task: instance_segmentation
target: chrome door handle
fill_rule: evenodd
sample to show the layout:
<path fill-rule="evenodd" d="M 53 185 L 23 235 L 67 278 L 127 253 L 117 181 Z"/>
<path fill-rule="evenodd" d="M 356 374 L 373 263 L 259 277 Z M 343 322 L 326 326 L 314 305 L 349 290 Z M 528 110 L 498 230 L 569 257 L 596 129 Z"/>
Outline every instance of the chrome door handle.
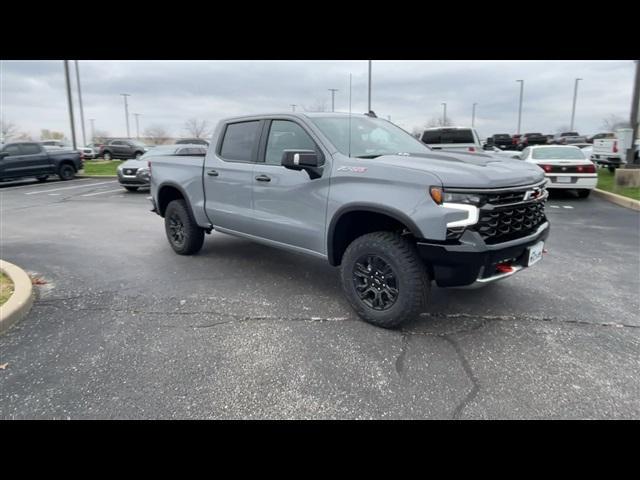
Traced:
<path fill-rule="evenodd" d="M 272 180 L 266 175 L 260 175 L 254 178 L 258 181 L 265 182 L 269 182 Z"/>
<path fill-rule="evenodd" d="M 220 174 L 215 170 L 211 170 L 207 172 L 207 175 L 212 176 L 216 176 L 216 177 Z"/>

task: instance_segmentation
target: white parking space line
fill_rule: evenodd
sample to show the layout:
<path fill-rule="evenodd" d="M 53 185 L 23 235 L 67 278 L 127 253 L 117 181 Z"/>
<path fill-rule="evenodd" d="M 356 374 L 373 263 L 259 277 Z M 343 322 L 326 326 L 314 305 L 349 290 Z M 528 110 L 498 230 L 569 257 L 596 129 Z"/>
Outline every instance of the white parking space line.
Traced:
<path fill-rule="evenodd" d="M 85 184 L 59 188 L 54 189 L 37 191 L 25 193 L 25 195 L 29 195 L 47 193 L 56 191 L 72 189 L 77 188 L 92 187 L 100 185 L 117 183 L 117 181 L 111 181 L 107 182 L 102 182 L 90 184 Z"/>
<path fill-rule="evenodd" d="M 572 209 L 575 207 L 571 206 L 563 206 L 563 208 L 568 209 Z"/>
<path fill-rule="evenodd" d="M 554 205 L 548 205 L 552 208 L 560 208 L 560 206 Z"/>
<path fill-rule="evenodd" d="M 0 193 L 7 191 L 11 191 L 15 190 L 28 188 L 37 187 L 48 186 L 45 184 L 41 183 L 33 183 L 25 185 L 15 186 L 3 188 L 0 188 Z M 92 179 L 75 179 L 72 183 L 82 183 L 92 181 Z M 50 182 L 49 185 L 54 185 L 58 183 L 63 183 L 59 181 L 57 182 Z"/>
<path fill-rule="evenodd" d="M 120 187 L 119 189 L 113 190 L 102 191 L 88 194 L 81 195 L 82 197 L 86 197 L 98 195 L 106 193 L 111 193 L 121 191 Z"/>

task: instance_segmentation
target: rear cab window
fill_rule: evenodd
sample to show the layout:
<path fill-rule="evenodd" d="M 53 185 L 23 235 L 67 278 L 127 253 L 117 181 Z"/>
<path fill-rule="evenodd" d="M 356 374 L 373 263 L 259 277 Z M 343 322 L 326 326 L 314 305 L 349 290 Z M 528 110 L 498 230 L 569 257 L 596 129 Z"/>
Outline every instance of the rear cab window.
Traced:
<path fill-rule="evenodd" d="M 479 142 L 474 137 L 473 131 L 469 129 L 442 129 L 440 130 L 428 130 L 424 132 L 421 139 L 423 143 L 428 144 L 475 144 Z"/>

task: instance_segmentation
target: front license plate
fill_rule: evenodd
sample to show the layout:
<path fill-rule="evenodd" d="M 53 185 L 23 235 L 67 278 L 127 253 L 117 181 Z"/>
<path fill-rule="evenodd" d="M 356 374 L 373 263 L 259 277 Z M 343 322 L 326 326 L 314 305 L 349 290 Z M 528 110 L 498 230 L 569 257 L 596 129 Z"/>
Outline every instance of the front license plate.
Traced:
<path fill-rule="evenodd" d="M 556 183 L 572 183 L 572 177 L 557 177 L 556 179 Z"/>
<path fill-rule="evenodd" d="M 540 242 L 529 248 L 528 266 L 531 266 L 540 260 L 541 260 L 543 254 L 544 242 Z"/>

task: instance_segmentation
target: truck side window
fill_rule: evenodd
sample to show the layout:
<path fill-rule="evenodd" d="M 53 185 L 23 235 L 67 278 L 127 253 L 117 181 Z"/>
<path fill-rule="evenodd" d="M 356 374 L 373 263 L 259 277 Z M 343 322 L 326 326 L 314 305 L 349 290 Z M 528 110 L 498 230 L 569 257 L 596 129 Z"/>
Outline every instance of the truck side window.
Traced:
<path fill-rule="evenodd" d="M 253 154 L 256 144 L 259 132 L 258 127 L 260 121 L 250 121 L 246 122 L 236 123 L 227 125 L 220 151 L 220 156 L 227 160 L 249 161 L 253 161 Z"/>
<path fill-rule="evenodd" d="M 38 145 L 30 144 L 22 144 L 20 150 L 21 150 L 21 154 L 26 155 L 32 155 L 41 153 L 41 149 Z"/>
<path fill-rule="evenodd" d="M 295 122 L 280 120 L 274 120 L 271 124 L 266 150 L 265 159 L 265 164 L 280 165 L 284 150 L 288 149 L 307 150 L 312 150 L 317 151 L 316 145 L 309 135 Z"/>
<path fill-rule="evenodd" d="M 19 145 L 9 145 L 4 148 L 3 152 L 7 152 L 9 155 L 10 156 L 20 155 Z"/>

